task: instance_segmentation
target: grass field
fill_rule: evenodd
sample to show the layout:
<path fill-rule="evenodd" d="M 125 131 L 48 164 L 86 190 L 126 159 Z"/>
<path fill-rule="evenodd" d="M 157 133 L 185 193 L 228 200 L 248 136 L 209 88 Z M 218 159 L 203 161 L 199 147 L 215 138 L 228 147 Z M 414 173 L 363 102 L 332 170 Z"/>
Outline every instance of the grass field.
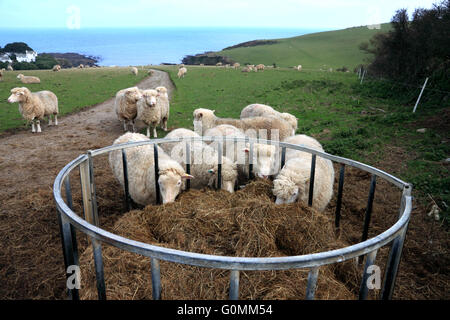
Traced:
<path fill-rule="evenodd" d="M 135 85 L 147 75 L 146 70 L 140 70 L 138 76 L 131 75 L 130 68 L 98 68 L 76 69 L 64 69 L 59 72 L 54 72 L 50 70 L 17 71 L 7 72 L 4 73 L 3 79 L 0 83 L 0 132 L 5 130 L 24 126 L 26 124 L 18 110 L 18 104 L 10 104 L 6 101 L 10 94 L 10 90 L 15 87 L 27 87 L 33 92 L 43 90 L 49 90 L 53 92 L 57 95 L 59 104 L 59 110 L 61 115 L 67 114 L 78 110 L 83 107 L 93 105 L 104 101 L 114 96 L 118 90 Z M 16 78 L 19 73 L 26 75 L 33 75 L 38 77 L 42 80 L 40 84 L 23 84 Z"/>
<path fill-rule="evenodd" d="M 448 157 L 450 150 L 448 143 L 448 123 L 440 123 L 438 119 L 449 113 L 449 107 L 430 104 L 421 105 L 415 114 L 411 113 L 414 105 L 390 95 L 389 90 L 385 87 L 379 87 L 377 82 L 366 82 L 361 85 L 354 73 L 328 72 L 299 72 L 287 69 L 267 69 L 263 72 L 242 73 L 238 70 L 213 67 L 188 67 L 186 78 L 177 79 L 175 67 L 162 67 L 169 72 L 177 88 L 171 103 L 170 128 L 180 127 L 193 128 L 193 110 L 197 108 L 216 109 L 216 116 L 239 118 L 240 112 L 246 105 L 253 103 L 267 104 L 282 112 L 290 112 L 299 118 L 299 127 L 297 132 L 314 136 L 324 145 L 325 150 L 329 153 L 361 161 L 368 164 L 382 166 L 386 170 L 413 184 L 417 193 L 427 204 L 430 200 L 428 194 L 436 200 L 444 201 L 450 204 L 448 167 L 442 161 Z M 416 129 L 427 127 L 426 133 L 418 133 Z M 419 93 L 418 89 L 410 94 L 416 98 Z M 448 218 L 448 210 L 443 214 Z"/>
<path fill-rule="evenodd" d="M 380 30 L 376 29 L 370 29 L 366 27 L 357 27 L 334 31 L 309 34 L 292 38 L 278 39 L 279 43 L 274 44 L 224 50 L 216 53 L 219 55 L 227 56 L 241 63 L 260 64 L 271 65 L 275 62 L 278 67 L 290 67 L 300 64 L 307 69 L 318 69 L 339 68 L 345 66 L 351 70 L 359 64 L 363 63 L 366 56 L 358 47 L 361 42 L 368 41 L 374 35 L 379 32 L 384 32 L 390 29 L 390 24 L 382 24 Z"/>

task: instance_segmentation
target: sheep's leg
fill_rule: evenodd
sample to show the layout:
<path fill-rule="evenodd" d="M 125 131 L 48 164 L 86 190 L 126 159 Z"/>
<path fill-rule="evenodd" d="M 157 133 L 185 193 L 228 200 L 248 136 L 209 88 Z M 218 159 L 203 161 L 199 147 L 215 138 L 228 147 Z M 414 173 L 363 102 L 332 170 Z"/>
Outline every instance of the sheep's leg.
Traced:
<path fill-rule="evenodd" d="M 156 127 L 157 126 L 153 127 L 153 134 L 154 138 L 157 138 L 157 134 Z"/>
<path fill-rule="evenodd" d="M 124 131 L 125 133 L 127 130 L 127 122 L 125 119 L 123 123 Z"/>
<path fill-rule="evenodd" d="M 48 117 L 48 124 L 49 126 L 52 125 L 52 119 L 50 114 Z"/>
<path fill-rule="evenodd" d="M 37 120 L 36 122 L 37 128 L 37 132 L 40 133 L 41 132 L 40 121 L 41 120 Z"/>
<path fill-rule="evenodd" d="M 164 118 L 163 121 L 163 129 L 164 131 L 168 131 L 167 124 L 168 119 L 166 118 Z"/>
<path fill-rule="evenodd" d="M 132 125 L 132 131 L 133 133 L 136 132 L 135 127 L 135 121 L 133 120 L 131 121 Z"/>
<path fill-rule="evenodd" d="M 146 135 L 149 139 L 150 137 L 150 126 L 147 126 L 147 133 Z"/>
<path fill-rule="evenodd" d="M 31 124 L 32 126 L 32 133 L 35 133 L 36 131 L 34 121 L 33 119 Z"/>
<path fill-rule="evenodd" d="M 54 118 L 54 125 L 57 126 L 58 124 L 57 116 L 55 113 Z"/>

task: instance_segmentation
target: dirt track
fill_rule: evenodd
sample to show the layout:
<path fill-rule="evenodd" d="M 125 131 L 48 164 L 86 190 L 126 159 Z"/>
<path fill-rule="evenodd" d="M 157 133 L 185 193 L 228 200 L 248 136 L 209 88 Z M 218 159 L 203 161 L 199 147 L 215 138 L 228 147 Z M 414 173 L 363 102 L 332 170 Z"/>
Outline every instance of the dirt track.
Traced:
<path fill-rule="evenodd" d="M 68 162 L 88 150 L 110 145 L 124 130 L 117 118 L 114 109 L 114 98 L 113 98 L 78 113 L 59 118 L 59 126 L 42 125 L 42 133 L 36 134 L 31 133 L 31 129 L 4 136 L 0 138 L 0 255 L 0 299 L 62 298 L 60 288 L 51 288 L 56 284 L 55 280 L 61 281 L 61 267 L 50 265 L 47 260 L 62 257 L 55 210 L 51 190 L 56 175 Z M 147 89 L 162 85 L 168 88 L 170 96 L 174 88 L 167 73 L 155 70 L 153 75 L 140 82 L 138 88 Z"/>

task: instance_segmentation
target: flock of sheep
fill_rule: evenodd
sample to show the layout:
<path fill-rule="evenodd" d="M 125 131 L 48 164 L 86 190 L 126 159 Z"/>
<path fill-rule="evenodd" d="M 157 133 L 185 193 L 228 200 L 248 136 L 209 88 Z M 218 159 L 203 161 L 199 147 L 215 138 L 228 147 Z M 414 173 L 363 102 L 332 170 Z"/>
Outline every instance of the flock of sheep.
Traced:
<path fill-rule="evenodd" d="M 312 154 L 287 148 L 284 167 L 280 167 L 280 149 L 277 144 L 255 143 L 250 147 L 249 143 L 241 142 L 221 141 L 219 137 L 257 138 L 302 145 L 323 152 L 321 144 L 313 138 L 305 135 L 295 135 L 298 124 L 297 118 L 289 113 L 282 113 L 265 104 L 250 104 L 242 110 L 239 119 L 217 117 L 214 110 L 199 108 L 193 112 L 194 131 L 184 128 L 175 129 L 167 134 L 165 138 L 204 137 L 215 137 L 211 139 L 191 141 L 187 152 L 185 141 L 178 142 L 162 143 L 157 146 L 158 154 L 159 177 L 157 182 L 163 203 L 173 202 L 181 191 L 185 189 L 185 180 L 189 179 L 191 188 L 216 187 L 218 184 L 218 171 L 221 164 L 221 183 L 220 188 L 231 193 L 240 185 L 247 182 L 249 178 L 249 162 L 253 162 L 253 175 L 265 179 L 274 178 L 273 193 L 276 197 L 276 204 L 291 203 L 297 201 L 307 201 L 309 193 L 309 185 Z M 127 124 L 132 123 L 132 132 L 127 132 L 114 141 L 114 145 L 132 142 L 149 141 L 151 128 L 155 138 L 157 125 L 167 132 L 167 122 L 170 110 L 167 89 L 163 87 L 147 90 L 141 90 L 136 87 L 120 90 L 116 96 L 115 107 L 118 119 L 124 122 L 124 132 L 129 129 Z M 156 198 L 154 151 L 153 145 L 126 148 L 125 152 L 127 157 L 129 194 L 136 203 L 143 205 L 154 203 Z M 315 185 L 313 193 L 313 208 L 323 211 L 333 195 L 334 169 L 330 160 L 318 157 L 316 161 L 315 178 Z M 122 152 L 114 151 L 109 154 L 109 163 L 114 175 L 119 182 L 124 185 Z M 135 120 L 142 120 L 147 126 L 147 136 L 135 132 Z M 189 158 L 190 172 L 186 174 L 187 160 Z"/>
<path fill-rule="evenodd" d="M 163 204 L 173 202 L 185 186 L 184 180 L 191 179 L 191 188 L 215 187 L 218 183 L 218 168 L 221 163 L 221 188 L 232 193 L 237 186 L 247 182 L 249 175 L 249 162 L 253 164 L 253 175 L 264 179 L 273 178 L 274 185 L 273 190 L 277 204 L 290 203 L 297 201 L 308 201 L 311 160 L 311 154 L 290 149 L 286 150 L 284 167 L 280 167 L 280 149 L 277 144 L 255 143 L 251 146 L 247 143 L 222 143 L 214 137 L 214 141 L 192 141 L 190 145 L 190 174 L 186 174 L 186 142 L 163 143 L 158 146 L 159 175 L 158 183 Z M 239 119 L 217 117 L 214 110 L 200 108 L 193 111 L 194 123 L 194 131 L 183 128 L 175 129 L 167 134 L 167 138 L 208 136 L 219 137 L 257 138 L 302 145 L 323 152 L 321 144 L 313 138 L 305 135 L 295 135 L 298 125 L 298 118 L 288 113 L 282 113 L 265 104 L 251 104 L 242 109 Z M 153 137 L 157 138 L 156 127 L 160 127 L 166 132 L 170 109 L 168 93 L 165 87 L 161 86 L 154 89 L 142 90 L 136 87 L 126 88 L 117 92 L 115 99 L 115 109 L 118 119 L 123 122 L 124 131 L 128 131 L 130 124 L 133 132 L 127 132 L 114 141 L 114 144 L 143 141 L 148 141 L 153 130 Z M 126 149 L 130 197 L 138 204 L 145 205 L 152 203 L 156 200 L 156 193 L 153 148 L 150 144 Z M 41 132 L 40 121 L 47 117 L 51 126 L 53 117 L 57 126 L 58 100 L 55 94 L 49 91 L 32 92 L 27 88 L 13 88 L 7 102 L 19 104 L 19 110 L 24 118 L 32 123 L 32 132 Z M 334 170 L 331 161 L 317 156 L 313 197 L 313 207 L 322 211 L 330 201 L 333 192 Z M 109 163 L 115 177 L 123 185 L 122 155 L 120 151 L 112 151 L 109 156 Z M 147 136 L 135 132 L 135 120 L 141 120 L 147 127 Z M 185 67 L 181 66 L 179 70 L 179 77 Z M 223 157 L 219 160 L 219 148 Z M 136 68 L 130 72 L 137 74 Z M 25 78 L 19 74 L 20 79 Z"/>

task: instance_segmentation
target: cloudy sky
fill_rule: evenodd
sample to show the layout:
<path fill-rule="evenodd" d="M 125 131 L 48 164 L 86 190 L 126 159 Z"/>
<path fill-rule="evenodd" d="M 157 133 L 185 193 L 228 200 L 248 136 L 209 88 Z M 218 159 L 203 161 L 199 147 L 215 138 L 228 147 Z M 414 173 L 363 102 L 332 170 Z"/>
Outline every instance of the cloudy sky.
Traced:
<path fill-rule="evenodd" d="M 237 0 L 218 1 L 212 0 L 128 0 L 83 0 L 79 1 L 55 0 L 42 1 L 30 0 L 0 0 L 0 11 L 2 16 L 0 20 L 0 28 L 28 28 L 49 27 L 53 28 L 126 27 L 177 27 L 181 26 L 190 27 L 261 27 L 337 29 L 356 26 L 389 22 L 396 10 L 400 8 L 407 8 L 411 14 L 415 8 L 420 7 L 429 8 L 440 0 L 249 0 L 245 1 Z"/>

